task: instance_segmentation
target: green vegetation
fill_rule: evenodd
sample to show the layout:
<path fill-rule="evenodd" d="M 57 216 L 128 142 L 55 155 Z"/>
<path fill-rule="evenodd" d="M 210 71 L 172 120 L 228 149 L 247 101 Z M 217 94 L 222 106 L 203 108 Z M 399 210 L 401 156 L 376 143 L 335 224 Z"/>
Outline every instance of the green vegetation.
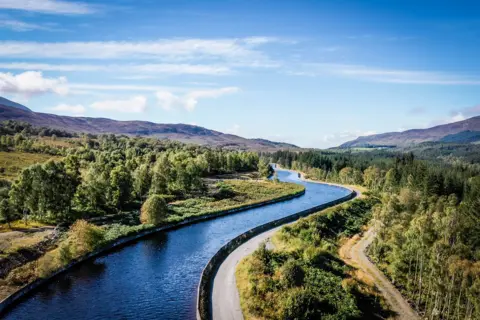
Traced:
<path fill-rule="evenodd" d="M 1 274 L 6 276 L 0 281 L 0 299 L 12 292 L 12 288 L 26 284 L 36 279 L 48 276 L 63 266 L 122 237 L 131 235 L 159 226 L 171 225 L 191 217 L 232 209 L 297 193 L 303 191 L 303 186 L 260 180 L 222 180 L 210 178 L 222 174 L 237 175 L 258 170 L 259 157 L 257 153 L 187 145 L 175 142 L 136 137 L 108 135 L 79 135 L 46 128 L 36 128 L 27 124 L 8 121 L 0 125 L 0 163 L 11 169 L 3 171 L 11 181 L 0 180 L 0 215 L 2 242 L 0 253 L 2 261 Z M 70 226 L 67 232 L 53 232 L 53 228 L 35 228 L 45 225 L 60 224 L 64 228 Z"/>
<path fill-rule="evenodd" d="M 29 166 L 37 163 L 41 163 L 45 162 L 50 159 L 58 160 L 62 158 L 47 154 L 43 154 L 22 152 L 8 152 L 0 151 L 0 179 L 2 179 L 10 181 L 14 180 L 23 169 Z"/>
<path fill-rule="evenodd" d="M 157 195 L 152 195 L 145 201 L 141 208 L 140 220 L 142 224 L 148 224 L 157 225 L 163 222 L 166 218 L 168 214 L 168 210 L 167 203 L 164 197 Z"/>
<path fill-rule="evenodd" d="M 216 185 L 217 191 L 213 191 L 210 197 L 203 197 L 174 202 L 171 205 L 173 213 L 168 219 L 170 223 L 178 220 L 182 220 L 188 217 L 201 215 L 205 214 L 233 209 L 245 205 L 250 205 L 274 199 L 280 197 L 294 194 L 304 191 L 303 185 L 284 183 L 276 183 L 269 181 L 258 181 L 254 183 L 247 180 L 226 180 Z"/>
<path fill-rule="evenodd" d="M 343 319 L 364 318 L 373 319 L 388 315 L 374 289 L 352 276 L 352 268 L 345 265 L 337 256 L 338 244 L 341 239 L 359 232 L 361 227 L 371 218 L 371 208 L 379 201 L 371 199 L 362 199 L 314 214 L 295 223 L 284 227 L 273 236 L 274 250 L 267 250 L 265 244 L 240 263 L 236 273 L 243 313 L 246 319 Z"/>
<path fill-rule="evenodd" d="M 400 153 L 392 151 L 372 151 L 363 153 L 305 152 L 301 153 L 281 152 L 262 155 L 270 161 L 306 172 L 309 177 L 320 180 L 352 184 L 362 184 L 368 188 L 370 193 L 376 194 L 382 202 L 373 208 L 373 224 L 377 226 L 377 236 L 370 248 L 370 256 L 416 308 L 420 313 L 431 319 L 480 319 L 480 170 L 477 145 L 453 145 L 428 143 L 416 147 L 414 152 L 422 158 L 417 160 L 414 153 Z"/>

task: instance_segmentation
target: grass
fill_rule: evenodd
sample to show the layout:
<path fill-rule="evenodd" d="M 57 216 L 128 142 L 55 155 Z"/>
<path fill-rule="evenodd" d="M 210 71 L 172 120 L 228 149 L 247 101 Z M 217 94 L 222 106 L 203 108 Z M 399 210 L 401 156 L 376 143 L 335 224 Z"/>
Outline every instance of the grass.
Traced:
<path fill-rule="evenodd" d="M 293 318 L 304 319 L 319 318 L 334 319 L 355 318 L 382 319 L 390 315 L 385 302 L 370 280 L 363 274 L 354 268 L 347 265 L 338 256 L 338 248 L 345 239 L 361 231 L 362 227 L 369 220 L 371 207 L 376 203 L 374 199 L 359 199 L 319 212 L 284 227 L 275 233 L 271 240 L 274 250 L 268 250 L 263 247 L 241 260 L 236 269 L 236 279 L 243 315 L 246 320 L 261 319 L 278 319 Z M 290 279 L 296 279 L 293 284 Z"/>
<path fill-rule="evenodd" d="M 30 220 L 29 219 L 28 224 L 25 224 L 25 221 L 21 219 L 10 222 L 10 228 L 7 223 L 0 223 L 0 233 L 8 232 L 13 231 L 27 231 L 27 230 L 39 228 L 49 226 L 48 224 L 45 224 L 41 222 Z"/>
<path fill-rule="evenodd" d="M 54 231 L 51 229 L 37 232 L 29 233 L 17 232 L 9 234 L 5 233 L 0 234 L 0 254 L 8 255 L 9 254 L 14 253 L 21 249 L 33 247 L 45 239 L 49 235 Z"/>
<path fill-rule="evenodd" d="M 202 215 L 231 209 L 275 199 L 283 196 L 295 194 L 304 190 L 302 185 L 259 180 L 224 180 L 221 185 L 234 191 L 228 198 L 218 200 L 213 197 L 197 198 L 174 202 L 171 206 L 172 213 L 164 223 L 173 224 L 189 217 Z M 77 238 L 71 237 L 71 231 L 61 241 L 56 249 L 49 251 L 38 259 L 27 263 L 11 271 L 4 280 L 0 282 L 0 299 L 6 297 L 21 286 L 40 278 L 48 276 L 73 259 L 77 258 L 91 250 L 78 250 L 81 243 Z M 101 227 L 89 226 L 101 234 L 95 249 L 99 248 L 120 238 L 150 229 L 154 225 L 136 225 L 130 226 L 114 223 Z M 17 239 L 2 251 L 6 253 L 21 247 L 34 245 L 44 239 L 41 232 L 29 234 L 25 233 L 22 238 Z M 1 225 L 3 232 L 45 226 L 39 223 L 31 222 L 26 226 L 21 219 L 12 223 L 12 228 L 8 230 L 6 224 Z M 19 232 L 12 232 L 12 236 L 16 234 L 22 234 Z M 8 233 L 3 233 L 5 238 Z M 65 251 L 65 246 L 70 249 Z"/>
<path fill-rule="evenodd" d="M 171 207 L 173 214 L 168 218 L 167 222 L 177 222 L 189 217 L 202 215 L 214 212 L 228 210 L 244 206 L 263 202 L 285 196 L 295 194 L 304 190 L 303 185 L 288 183 L 277 183 L 269 181 L 259 180 L 226 180 L 222 183 L 232 188 L 235 194 L 234 196 L 229 198 L 218 200 L 212 197 L 204 197 L 185 200 L 172 203 Z"/>
<path fill-rule="evenodd" d="M 5 152 L 1 151 L 0 154 L 0 179 L 10 180 L 14 180 L 21 171 L 24 168 L 36 163 L 40 163 L 45 162 L 50 159 L 59 160 L 61 157 L 35 153 L 17 152 L 19 151 L 11 152 Z"/>

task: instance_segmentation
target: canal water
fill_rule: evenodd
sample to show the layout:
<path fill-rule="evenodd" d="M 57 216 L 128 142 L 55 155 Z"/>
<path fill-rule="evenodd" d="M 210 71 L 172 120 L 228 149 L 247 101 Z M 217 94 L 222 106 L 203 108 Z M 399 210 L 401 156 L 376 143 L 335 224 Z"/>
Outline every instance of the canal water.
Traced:
<path fill-rule="evenodd" d="M 282 181 L 299 183 L 305 185 L 306 189 L 305 195 L 291 200 L 253 209 L 164 232 L 157 233 L 92 260 L 86 262 L 57 277 L 49 284 L 41 288 L 20 303 L 5 315 L 5 319 L 63 319 L 165 319 L 195 319 L 197 287 L 202 270 L 211 257 L 227 242 L 238 235 L 250 229 L 270 221 L 346 196 L 350 191 L 340 187 L 300 181 L 297 173 L 282 170 L 278 170 L 278 178 Z"/>

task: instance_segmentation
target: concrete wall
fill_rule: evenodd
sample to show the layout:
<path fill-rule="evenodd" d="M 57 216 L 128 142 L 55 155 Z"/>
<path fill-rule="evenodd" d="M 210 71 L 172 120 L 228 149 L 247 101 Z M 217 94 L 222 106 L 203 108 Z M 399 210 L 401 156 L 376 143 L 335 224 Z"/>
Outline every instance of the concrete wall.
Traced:
<path fill-rule="evenodd" d="M 26 285 L 0 302 L 0 315 L 1 315 L 27 295 L 37 288 L 49 282 L 56 276 L 67 271 L 72 267 L 80 263 L 106 253 L 114 248 L 133 242 L 141 238 L 160 231 L 164 231 L 174 229 L 182 226 L 231 214 L 267 205 L 292 199 L 305 194 L 305 189 L 296 193 L 271 200 L 222 211 L 214 212 L 200 216 L 190 217 L 180 222 L 153 228 L 145 230 L 133 235 L 120 238 L 111 243 L 76 260 L 74 260 L 64 267 L 56 271 L 47 278 L 38 279 Z"/>
<path fill-rule="evenodd" d="M 333 201 L 305 210 L 299 212 L 286 217 L 275 220 L 254 228 L 238 236 L 230 241 L 225 245 L 212 257 L 203 270 L 198 287 L 197 306 L 197 320 L 208 320 L 212 319 L 212 301 L 211 301 L 213 285 L 213 280 L 219 267 L 226 257 L 242 244 L 254 237 L 266 231 L 279 226 L 296 220 L 300 218 L 336 205 L 349 200 L 355 198 L 357 194 L 354 190 L 349 195 Z"/>

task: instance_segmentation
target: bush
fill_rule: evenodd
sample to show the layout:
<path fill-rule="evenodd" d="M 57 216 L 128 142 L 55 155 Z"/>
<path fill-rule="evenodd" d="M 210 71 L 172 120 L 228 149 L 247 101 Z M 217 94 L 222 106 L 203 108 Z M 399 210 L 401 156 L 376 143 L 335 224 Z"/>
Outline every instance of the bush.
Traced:
<path fill-rule="evenodd" d="M 69 236 L 68 236 L 70 244 L 75 245 L 73 252 L 78 256 L 79 256 L 92 251 L 98 247 L 104 242 L 105 238 L 105 232 L 103 228 L 99 227 L 88 222 L 84 220 L 77 220 L 71 227 L 69 231 Z"/>
<path fill-rule="evenodd" d="M 225 182 L 218 182 L 216 186 L 218 187 L 218 191 L 217 192 L 213 194 L 213 196 L 216 200 L 220 200 L 234 197 L 236 194 L 232 187 L 232 186 L 229 185 L 224 183 Z"/>
<path fill-rule="evenodd" d="M 292 291 L 289 291 L 283 305 L 282 319 L 291 319 L 300 320 L 315 319 L 315 299 L 306 289 L 300 288 Z"/>
<path fill-rule="evenodd" d="M 141 208 L 140 218 L 141 224 L 150 224 L 157 225 L 163 222 L 167 218 L 168 214 L 168 206 L 165 198 L 159 195 L 152 195 L 144 202 Z"/>
<path fill-rule="evenodd" d="M 11 271 L 6 278 L 7 282 L 13 285 L 18 285 L 16 286 L 24 285 L 33 281 L 37 278 L 36 269 L 36 262 L 32 262 L 26 264 Z"/>
<path fill-rule="evenodd" d="M 294 260 L 288 260 L 282 268 L 281 273 L 282 284 L 288 288 L 302 285 L 304 280 L 305 275 L 304 271 L 298 262 Z"/>

